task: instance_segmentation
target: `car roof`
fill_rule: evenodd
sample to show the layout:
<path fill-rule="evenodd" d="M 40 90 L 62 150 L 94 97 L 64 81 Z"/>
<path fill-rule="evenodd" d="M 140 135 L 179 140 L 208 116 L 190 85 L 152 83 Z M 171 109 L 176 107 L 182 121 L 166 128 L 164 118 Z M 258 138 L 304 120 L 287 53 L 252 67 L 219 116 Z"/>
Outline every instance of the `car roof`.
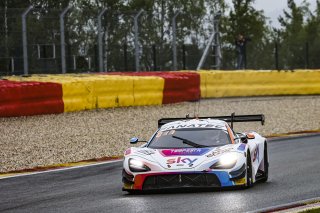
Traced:
<path fill-rule="evenodd" d="M 226 131 L 227 131 L 227 124 L 225 121 L 214 119 L 192 119 L 190 120 L 181 120 L 168 123 L 164 125 L 160 128 L 160 131 L 164 131 L 172 129 L 178 129 L 197 128 L 207 128 L 220 129 Z"/>

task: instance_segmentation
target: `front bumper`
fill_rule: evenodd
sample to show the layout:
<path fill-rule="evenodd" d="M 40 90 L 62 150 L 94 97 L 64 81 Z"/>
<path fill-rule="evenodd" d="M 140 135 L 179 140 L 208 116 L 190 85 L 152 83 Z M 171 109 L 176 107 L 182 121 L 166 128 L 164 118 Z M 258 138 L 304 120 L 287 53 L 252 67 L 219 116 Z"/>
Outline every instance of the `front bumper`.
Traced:
<path fill-rule="evenodd" d="M 123 169 L 123 184 L 124 182 L 123 190 L 126 191 L 139 190 L 137 191 L 148 190 L 166 189 L 187 188 L 216 188 L 237 186 L 245 184 L 245 179 L 242 175 L 238 177 L 232 176 L 226 171 L 219 171 L 197 172 L 166 172 L 137 174 L 134 178 L 133 175 L 129 174 Z"/>

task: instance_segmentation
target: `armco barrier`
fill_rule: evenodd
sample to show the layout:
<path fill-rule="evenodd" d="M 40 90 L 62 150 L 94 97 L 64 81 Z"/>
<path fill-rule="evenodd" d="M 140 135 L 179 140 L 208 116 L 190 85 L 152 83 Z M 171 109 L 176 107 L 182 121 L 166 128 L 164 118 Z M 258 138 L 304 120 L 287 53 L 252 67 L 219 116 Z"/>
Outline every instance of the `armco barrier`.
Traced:
<path fill-rule="evenodd" d="M 320 94 L 320 71 L 298 71 L 290 72 L 280 71 L 282 72 L 274 71 L 247 71 L 200 71 L 201 81 L 201 96 L 204 98 L 227 97 L 256 96 L 279 95 L 297 95 L 316 94 Z"/>
<path fill-rule="evenodd" d="M 200 99 L 200 78 L 199 74 L 195 73 L 180 72 L 176 73 L 177 74 L 171 72 L 170 74 L 162 75 L 165 79 L 164 97 L 163 102 L 165 104 L 170 103 L 174 103 L 186 101 L 196 101 Z"/>
<path fill-rule="evenodd" d="M 161 77 L 157 77 L 149 76 L 143 77 L 110 75 L 78 74 L 68 74 L 66 75 L 35 75 L 27 78 L 21 77 L 8 77 L 8 79 L 15 81 L 27 81 L 50 82 L 58 83 L 62 85 L 63 91 L 64 112 L 78 111 L 83 110 L 99 108 L 104 108 L 128 106 L 155 105 L 162 105 L 164 81 Z"/>
<path fill-rule="evenodd" d="M 133 80 L 129 78 L 122 78 L 118 76 L 113 76 L 112 78 L 108 78 L 97 76 L 93 76 L 89 78 L 92 83 L 93 88 L 92 95 L 96 99 L 96 104 L 95 108 L 106 108 L 124 106 L 132 106 L 134 101 L 133 94 Z"/>
<path fill-rule="evenodd" d="M 133 78 L 131 78 L 120 76 L 102 76 L 84 74 L 86 75 L 73 74 L 75 75 L 68 74 L 70 75 L 39 75 L 26 78 L 16 77 L 10 77 L 11 80 L 26 81 L 53 82 L 61 84 L 63 89 L 64 112 L 87 110 L 99 108 L 106 108 L 124 106 L 133 106 L 134 99 L 133 94 Z"/>
<path fill-rule="evenodd" d="M 277 71 L 234 71 L 164 72 L 115 73 L 109 74 L 77 74 L 55 75 L 34 75 L 30 77 L 7 77 L 8 81 L 0 80 L 0 117 L 69 112 L 90 109 L 129 106 L 156 105 L 186 101 L 195 101 L 199 99 L 201 93 L 202 98 L 254 96 L 283 95 L 299 95 L 320 94 L 320 71 L 315 70 L 311 71 L 301 70 L 297 70 L 293 72 Z"/>
<path fill-rule="evenodd" d="M 62 89 L 61 85 L 53 83 L 27 82 L 15 82 L 4 80 L 0 80 L 0 117 L 4 117 L 23 116 L 44 114 L 63 113 L 64 109 L 62 98 Z"/>
<path fill-rule="evenodd" d="M 89 75 L 91 76 L 86 76 L 80 79 L 82 83 L 86 85 L 87 90 L 90 91 L 86 96 L 93 100 L 93 108 L 102 108 L 119 107 L 130 106 L 153 105 L 158 105 L 162 104 L 163 88 L 164 81 L 160 78 L 151 76 L 147 77 L 124 76 L 112 75 Z M 64 94 L 64 100 L 67 98 Z M 63 89 L 67 92 L 68 90 Z"/>
<path fill-rule="evenodd" d="M 134 106 L 158 105 L 162 104 L 163 97 L 164 83 L 164 79 L 160 77 L 148 76 L 145 76 L 141 77 L 132 77 L 134 80 L 134 86 L 133 90 L 134 98 Z"/>
<path fill-rule="evenodd" d="M 8 79 L 16 81 L 26 81 L 49 82 L 53 82 L 58 84 L 62 86 L 63 94 L 64 112 L 78 111 L 83 110 L 89 109 L 93 109 L 95 105 L 95 101 L 91 95 L 92 90 L 92 86 L 88 83 L 83 80 L 85 78 L 89 76 L 85 75 L 82 77 L 78 76 L 62 75 L 35 75 L 30 77 L 24 78 L 26 77 L 8 77 Z"/>
<path fill-rule="evenodd" d="M 141 76 L 157 76 L 163 78 L 165 82 L 163 92 L 163 99 L 162 103 L 165 104 L 181 102 L 188 101 L 196 101 L 200 99 L 200 77 L 198 73 L 192 72 L 126 72 L 124 73 L 111 73 L 112 75 L 116 75 Z"/>

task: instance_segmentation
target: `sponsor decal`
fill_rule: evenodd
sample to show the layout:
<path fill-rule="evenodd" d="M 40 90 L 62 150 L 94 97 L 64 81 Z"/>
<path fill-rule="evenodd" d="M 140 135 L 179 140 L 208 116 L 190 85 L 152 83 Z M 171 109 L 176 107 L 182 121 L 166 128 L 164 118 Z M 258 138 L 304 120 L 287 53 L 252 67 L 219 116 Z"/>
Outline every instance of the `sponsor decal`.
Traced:
<path fill-rule="evenodd" d="M 175 158 L 167 159 L 167 164 L 184 164 L 193 165 L 193 163 L 198 159 L 196 158 L 192 159 L 190 158 L 186 158 L 179 157 Z"/>
<path fill-rule="evenodd" d="M 155 153 L 153 150 L 146 149 L 143 149 L 139 150 L 136 152 L 147 155 L 151 155 Z"/>
<path fill-rule="evenodd" d="M 246 147 L 246 144 L 243 144 L 243 143 L 239 145 L 238 150 L 240 151 L 244 151 Z"/>
<path fill-rule="evenodd" d="M 190 128 L 211 128 L 224 129 L 224 130 L 226 129 L 224 125 L 218 124 L 199 123 L 181 123 L 177 123 L 179 124 L 166 125 L 161 128 L 161 132 L 162 131 L 173 129 Z"/>
<path fill-rule="evenodd" d="M 171 156 L 198 156 L 203 155 L 210 151 L 212 149 L 206 148 L 190 148 L 186 149 L 169 149 L 161 150 L 160 153 L 164 156 L 166 157 Z"/>
<path fill-rule="evenodd" d="M 126 150 L 124 154 L 125 156 L 131 154 L 131 148 L 130 148 Z"/>
<path fill-rule="evenodd" d="M 244 178 L 239 179 L 234 181 L 235 185 L 244 185 L 246 183 L 246 179 Z"/>
<path fill-rule="evenodd" d="M 159 131 L 156 136 L 156 138 L 158 138 L 162 136 L 171 135 L 173 135 L 175 132 L 175 130 L 168 130 L 164 131 Z"/>
<path fill-rule="evenodd" d="M 232 148 L 234 147 L 228 147 L 224 148 L 217 148 L 215 149 L 205 157 L 210 157 L 217 156 L 226 152 L 228 152 L 234 149 Z"/>

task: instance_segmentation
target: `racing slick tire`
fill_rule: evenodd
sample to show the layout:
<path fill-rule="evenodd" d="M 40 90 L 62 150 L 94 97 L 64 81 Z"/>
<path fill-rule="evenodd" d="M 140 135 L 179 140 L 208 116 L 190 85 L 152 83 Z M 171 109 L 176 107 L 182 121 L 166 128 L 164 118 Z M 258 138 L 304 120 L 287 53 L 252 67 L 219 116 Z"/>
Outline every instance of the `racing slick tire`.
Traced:
<path fill-rule="evenodd" d="M 248 152 L 247 155 L 246 171 L 246 181 L 245 188 L 249 188 L 253 186 L 253 181 L 252 168 L 252 164 L 250 152 Z"/>
<path fill-rule="evenodd" d="M 268 179 L 269 163 L 268 158 L 267 143 L 265 143 L 264 150 L 264 168 L 265 166 L 264 170 L 263 175 L 260 181 L 262 182 L 266 182 Z"/>

